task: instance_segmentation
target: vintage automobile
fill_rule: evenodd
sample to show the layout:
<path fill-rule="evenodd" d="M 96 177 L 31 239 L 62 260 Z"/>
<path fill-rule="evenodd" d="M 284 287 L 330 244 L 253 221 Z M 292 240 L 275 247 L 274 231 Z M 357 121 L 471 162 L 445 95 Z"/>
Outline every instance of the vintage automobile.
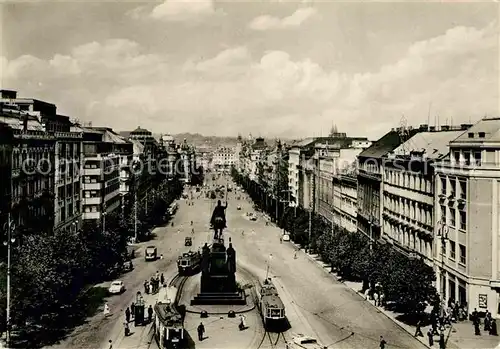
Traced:
<path fill-rule="evenodd" d="M 157 258 L 157 248 L 154 246 L 147 246 L 145 250 L 145 261 L 155 261 Z"/>
<path fill-rule="evenodd" d="M 237 210 L 241 210 L 241 206 L 239 204 L 237 207 Z"/>
<path fill-rule="evenodd" d="M 108 290 L 109 293 L 112 294 L 120 294 L 124 292 L 125 291 L 125 287 L 123 281 L 119 280 L 116 280 L 112 282 Z"/>
<path fill-rule="evenodd" d="M 186 237 L 185 240 L 185 246 L 192 246 L 192 238 L 190 237 Z"/>
<path fill-rule="evenodd" d="M 290 236 L 287 234 L 283 234 L 282 239 L 282 241 L 290 241 Z"/>

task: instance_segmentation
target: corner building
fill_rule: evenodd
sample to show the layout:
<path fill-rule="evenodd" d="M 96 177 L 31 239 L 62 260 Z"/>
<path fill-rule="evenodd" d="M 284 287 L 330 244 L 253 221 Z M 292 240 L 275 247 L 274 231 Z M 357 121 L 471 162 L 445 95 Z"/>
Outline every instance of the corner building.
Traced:
<path fill-rule="evenodd" d="M 437 273 L 437 287 L 443 299 L 453 299 L 463 304 L 467 303 L 469 314 L 475 307 L 479 312 L 489 310 L 495 318 L 499 318 L 500 308 L 500 118 L 487 118 L 478 122 L 450 143 L 450 158 L 435 165 L 437 187 L 435 201 L 437 223 L 435 227 L 436 246 L 434 257 Z"/>

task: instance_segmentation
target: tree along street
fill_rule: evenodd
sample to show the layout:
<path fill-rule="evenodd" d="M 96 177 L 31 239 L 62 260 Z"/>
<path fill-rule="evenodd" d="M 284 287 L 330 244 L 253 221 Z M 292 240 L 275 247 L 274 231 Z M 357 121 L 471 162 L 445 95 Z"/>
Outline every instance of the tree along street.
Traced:
<path fill-rule="evenodd" d="M 301 316 L 293 316 L 311 325 L 297 324 L 304 328 L 311 327 L 315 333 L 306 333 L 317 338 L 324 345 L 336 344 L 329 347 L 348 348 L 362 348 L 377 347 L 381 334 L 386 339 L 388 347 L 411 348 L 423 348 L 422 344 L 367 302 L 362 297 L 328 275 L 302 253 L 298 253 L 298 258 L 294 259 L 295 250 L 291 244 L 285 242 L 281 244 L 279 238 L 281 233 L 280 229 L 270 225 L 266 226 L 263 217 L 254 222 L 242 217 L 246 212 L 253 211 L 251 202 L 242 200 L 238 203 L 242 208 L 241 212 L 236 210 L 236 204 L 229 205 L 228 212 L 228 226 L 237 251 L 237 260 L 243 265 L 249 266 L 252 270 L 264 270 L 271 254 L 270 274 L 275 277 L 276 283 L 283 287 L 282 292 L 292 299 L 295 309 L 287 309 L 287 313 L 291 315 L 297 310 Z"/>

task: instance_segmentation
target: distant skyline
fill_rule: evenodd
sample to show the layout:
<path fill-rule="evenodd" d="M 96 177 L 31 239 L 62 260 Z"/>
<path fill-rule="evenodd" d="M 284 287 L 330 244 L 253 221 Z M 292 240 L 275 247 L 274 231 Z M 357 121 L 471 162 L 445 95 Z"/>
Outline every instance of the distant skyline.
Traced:
<path fill-rule="evenodd" d="M 498 3 L 437 3 L 313 2 L 263 1 L 254 3 L 179 0 L 153 3 L 109 2 L 20 2 L 1 5 L 2 33 L 0 81 L 2 88 L 17 90 L 20 96 L 41 99 L 56 104 L 60 113 L 97 126 L 108 126 L 118 131 L 135 129 L 139 125 L 156 133 L 176 134 L 186 132 L 217 136 L 258 135 L 265 137 L 303 138 L 328 134 L 332 124 L 350 136 L 365 136 L 373 140 L 400 124 L 403 115 L 409 125 L 434 124 L 438 117 L 441 124 L 474 122 L 484 116 L 499 116 L 498 27 Z"/>

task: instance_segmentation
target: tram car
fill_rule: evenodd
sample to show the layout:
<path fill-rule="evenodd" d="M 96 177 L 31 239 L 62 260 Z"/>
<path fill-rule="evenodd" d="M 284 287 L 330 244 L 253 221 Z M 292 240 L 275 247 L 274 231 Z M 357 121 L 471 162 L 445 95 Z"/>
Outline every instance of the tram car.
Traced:
<path fill-rule="evenodd" d="M 154 307 L 155 319 L 155 324 L 154 328 L 155 334 L 155 338 L 160 349 L 182 349 L 186 347 L 184 324 L 184 314 L 180 313 L 176 306 L 177 288 L 173 286 L 165 286 L 160 289 L 158 293 L 158 300 Z"/>
<path fill-rule="evenodd" d="M 284 304 L 280 298 L 276 288 L 270 279 L 266 279 L 263 284 L 260 291 L 259 299 L 258 303 L 260 312 L 266 329 L 280 329 L 287 325 L 287 323 Z"/>
<path fill-rule="evenodd" d="M 201 252 L 196 252 L 191 251 L 182 254 L 179 258 L 177 262 L 178 267 L 178 271 L 180 275 L 192 275 L 196 273 L 200 270 L 201 264 Z"/>

